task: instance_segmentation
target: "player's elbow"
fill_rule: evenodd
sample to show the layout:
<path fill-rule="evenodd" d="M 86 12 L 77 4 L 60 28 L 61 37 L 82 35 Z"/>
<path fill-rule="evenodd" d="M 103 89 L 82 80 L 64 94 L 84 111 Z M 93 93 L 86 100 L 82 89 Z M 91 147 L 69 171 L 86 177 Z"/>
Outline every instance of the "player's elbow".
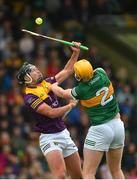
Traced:
<path fill-rule="evenodd" d="M 51 111 L 47 113 L 47 116 L 52 119 L 55 118 L 55 115 L 53 111 L 51 109 Z"/>
<path fill-rule="evenodd" d="M 59 95 L 61 98 L 65 98 L 66 95 L 64 90 L 62 88 L 59 93 Z"/>
<path fill-rule="evenodd" d="M 57 113 L 56 114 L 55 109 L 51 108 L 48 108 L 43 105 L 43 106 L 38 107 L 37 112 L 40 113 L 40 114 L 50 118 L 55 118 Z"/>
<path fill-rule="evenodd" d="M 66 90 L 65 90 L 61 88 L 60 89 L 58 92 L 57 96 L 62 97 L 60 98 L 69 99 L 67 98 L 67 94 Z M 56 92 L 57 92 L 57 91 L 56 90 Z"/>
<path fill-rule="evenodd" d="M 63 91 L 63 98 L 69 100 L 73 99 L 71 95 L 71 89 L 67 89 Z"/>

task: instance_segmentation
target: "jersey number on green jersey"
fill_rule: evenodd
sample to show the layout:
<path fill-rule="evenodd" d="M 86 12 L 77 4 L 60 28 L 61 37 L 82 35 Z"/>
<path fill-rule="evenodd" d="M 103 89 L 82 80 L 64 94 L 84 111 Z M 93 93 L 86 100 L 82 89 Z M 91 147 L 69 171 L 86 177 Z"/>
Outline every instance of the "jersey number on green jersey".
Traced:
<path fill-rule="evenodd" d="M 109 88 L 108 87 L 104 87 L 102 88 L 96 92 L 96 96 L 100 96 L 102 92 L 104 92 L 104 96 L 103 94 L 101 101 L 101 105 L 103 106 L 110 102 L 113 98 L 113 95 L 109 95 L 111 96 L 108 98 L 107 97 L 109 93 Z"/>

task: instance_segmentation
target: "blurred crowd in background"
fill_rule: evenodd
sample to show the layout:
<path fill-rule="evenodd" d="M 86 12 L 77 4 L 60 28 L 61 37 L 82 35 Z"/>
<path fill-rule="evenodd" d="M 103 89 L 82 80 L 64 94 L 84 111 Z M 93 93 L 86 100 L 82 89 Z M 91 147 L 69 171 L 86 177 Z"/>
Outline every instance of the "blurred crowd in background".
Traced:
<path fill-rule="evenodd" d="M 52 178 L 47 166 L 45 159 L 39 148 L 38 141 L 38 134 L 32 132 L 31 127 L 35 121 L 35 120 L 25 108 L 23 101 L 23 89 L 18 84 L 16 80 L 16 72 L 25 60 L 36 65 L 41 71 L 45 77 L 49 76 L 53 76 L 61 70 L 71 55 L 71 51 L 68 47 L 55 42 L 31 36 L 20 31 L 23 28 L 44 34 L 71 41 L 73 40 L 82 42 L 83 44 L 87 44 L 88 34 L 86 34 L 86 29 L 95 15 L 99 13 L 101 14 L 114 13 L 135 12 L 137 9 L 137 5 L 136 1 L 126 0 L 127 1 L 113 0 L 96 0 L 91 1 L 85 0 L 74 1 L 70 0 L 44 0 L 22 1 L 14 0 L 12 1 L 0 0 L 0 86 L 0 178 Z M 112 81 L 114 85 L 115 90 L 120 107 L 121 117 L 125 124 L 126 134 L 125 146 L 122 164 L 125 176 L 130 179 L 137 178 L 137 79 L 128 79 L 128 70 L 125 68 L 119 68 L 115 71 L 107 57 L 101 57 L 97 46 L 91 46 L 88 54 L 81 53 L 80 58 L 86 58 L 92 63 L 94 68 L 99 67 L 103 67 Z M 82 164 L 83 161 L 83 142 L 90 124 L 87 116 L 81 107 L 79 106 L 71 111 L 65 120 L 72 137 L 79 149 Z M 104 158 L 97 173 L 97 178 L 102 178 L 106 179 L 111 177 Z M 61 85 L 65 88 L 70 88 L 77 84 L 73 76 Z M 36 17 L 41 17 L 44 19 L 44 23 L 40 26 L 36 25 L 34 21 Z M 77 28 L 70 28 L 73 24 L 77 24 Z M 66 101 L 61 101 L 62 105 Z M 134 1 L 134 7 L 132 4 Z"/>

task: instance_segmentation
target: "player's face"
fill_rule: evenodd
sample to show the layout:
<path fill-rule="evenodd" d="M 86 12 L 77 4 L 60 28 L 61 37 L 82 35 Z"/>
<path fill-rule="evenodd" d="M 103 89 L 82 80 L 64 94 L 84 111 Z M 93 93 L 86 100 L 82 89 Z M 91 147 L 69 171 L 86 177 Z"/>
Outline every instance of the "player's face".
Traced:
<path fill-rule="evenodd" d="M 30 73 L 29 73 L 32 79 L 32 82 L 35 83 L 40 83 L 43 79 L 43 75 L 42 74 L 36 66 L 32 66 L 31 69 Z"/>

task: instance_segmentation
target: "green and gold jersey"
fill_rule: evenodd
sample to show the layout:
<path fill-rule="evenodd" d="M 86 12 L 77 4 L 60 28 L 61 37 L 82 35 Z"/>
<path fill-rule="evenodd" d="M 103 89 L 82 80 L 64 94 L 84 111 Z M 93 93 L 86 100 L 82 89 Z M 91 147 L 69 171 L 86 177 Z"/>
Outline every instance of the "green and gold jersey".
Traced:
<path fill-rule="evenodd" d="M 113 86 L 106 73 L 102 68 L 97 68 L 94 73 L 94 75 L 90 81 L 86 82 L 80 82 L 78 86 L 74 87 L 71 92 L 73 97 L 76 99 L 79 99 L 82 106 L 83 106 L 87 113 L 92 123 L 92 125 L 97 125 L 102 124 L 114 118 L 119 111 L 119 109 L 114 92 Z"/>

